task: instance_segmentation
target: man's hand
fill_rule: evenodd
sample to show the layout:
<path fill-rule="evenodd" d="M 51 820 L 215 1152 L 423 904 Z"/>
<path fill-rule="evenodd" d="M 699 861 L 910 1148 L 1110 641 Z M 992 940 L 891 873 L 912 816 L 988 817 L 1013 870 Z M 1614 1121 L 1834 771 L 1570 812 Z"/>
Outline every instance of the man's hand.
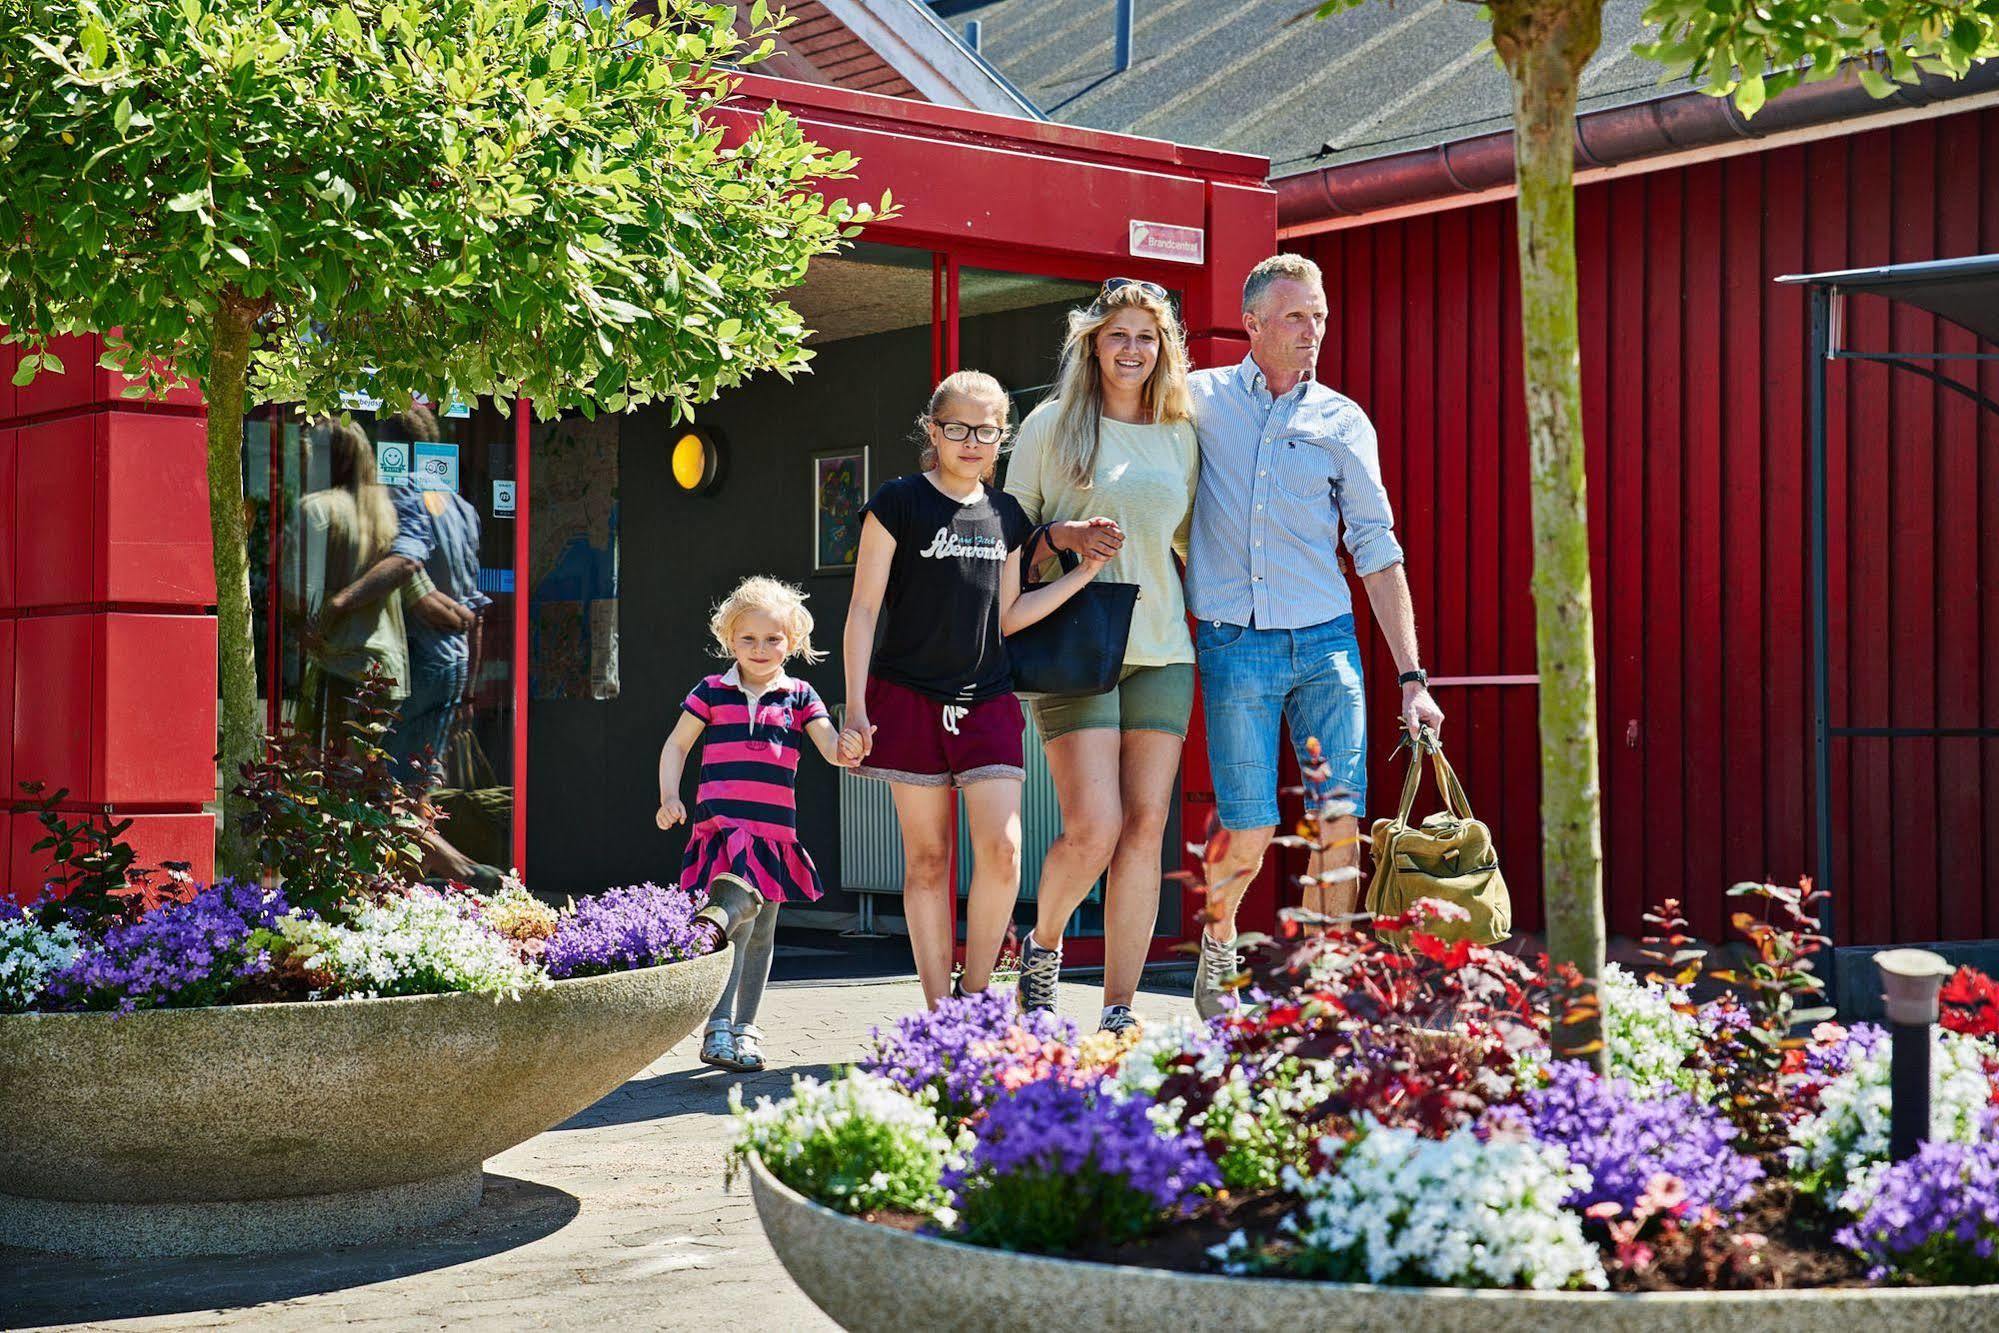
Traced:
<path fill-rule="evenodd" d="M 463 633 L 469 631 L 476 622 L 475 614 L 454 599 L 438 591 L 433 591 L 416 602 L 411 612 L 426 626 L 440 633 Z"/>
<path fill-rule="evenodd" d="M 1440 738 L 1444 715 L 1424 685 L 1415 681 L 1403 686 L 1402 723 L 1413 741 L 1419 740 L 1423 728 L 1427 727 L 1435 737 Z"/>
<path fill-rule="evenodd" d="M 1081 557 L 1096 560 L 1100 566 L 1116 557 L 1124 541 L 1124 535 L 1118 524 L 1110 518 L 1101 516 L 1083 520 L 1066 521 L 1050 525 L 1049 540 L 1057 550 L 1070 551 Z"/>

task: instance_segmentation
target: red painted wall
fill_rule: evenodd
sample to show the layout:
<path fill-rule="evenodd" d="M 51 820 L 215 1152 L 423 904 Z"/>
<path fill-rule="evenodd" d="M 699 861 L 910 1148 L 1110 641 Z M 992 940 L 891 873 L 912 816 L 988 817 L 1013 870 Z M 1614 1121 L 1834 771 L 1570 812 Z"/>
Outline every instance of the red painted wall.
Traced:
<path fill-rule="evenodd" d="M 183 389 L 154 404 L 123 399 L 122 382 L 94 365 L 101 351 L 95 338 L 64 338 L 54 344 L 65 373 L 42 373 L 28 388 L 0 388 L 0 898 L 30 899 L 39 893 L 50 866 L 33 848 L 44 832 L 21 801 L 17 782 L 42 781 L 50 793 L 66 789 L 65 811 L 133 822 L 126 835 L 143 866 L 187 860 L 202 880 L 212 873 L 214 822 L 201 808 L 215 793 L 216 637 L 205 466 L 205 430 L 198 393 Z M 0 353 L 0 378 L 10 382 L 20 349 Z"/>
<path fill-rule="evenodd" d="M 1677 895 L 1704 936 L 1724 929 L 1726 884 L 1746 878 L 1788 879 L 1814 870 L 1805 447 L 1806 299 L 1774 276 L 1999 251 L 1999 111 L 1987 110 L 1584 186 L 1577 220 L 1600 682 L 1607 896 L 1612 930 L 1639 934 L 1644 906 Z M 1380 223 L 1291 242 L 1324 267 L 1335 310 L 1321 373 L 1368 408 L 1378 426 L 1430 668 L 1443 676 L 1534 673 L 1531 550 L 1511 202 Z M 1831 369 L 1831 695 L 1834 726 L 1999 726 L 1999 418 L 1910 376 L 1846 362 Z M 1841 944 L 1999 937 L 1999 741 L 1862 739 L 1833 742 L 1838 940 Z M 1450 748 L 1478 811 L 1493 823 L 1524 927 L 1539 927 L 1537 698 L 1531 685 L 1440 690 Z M 1849 301 L 1848 347 L 1992 351 L 1955 326 L 1862 296 Z M 1393 715 L 1392 668 L 1376 636 L 1368 648 L 1374 719 Z M 1999 398 L 1999 364 L 1960 363 L 1950 370 Z M 1373 789 L 1392 791 L 1378 745 Z"/>

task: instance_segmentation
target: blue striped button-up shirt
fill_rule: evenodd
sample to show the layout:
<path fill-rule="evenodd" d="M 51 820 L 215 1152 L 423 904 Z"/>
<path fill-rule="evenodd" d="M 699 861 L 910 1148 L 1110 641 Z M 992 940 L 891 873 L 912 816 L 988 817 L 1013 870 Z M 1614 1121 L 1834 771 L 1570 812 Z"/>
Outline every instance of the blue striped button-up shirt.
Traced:
<path fill-rule="evenodd" d="M 1357 574 L 1370 575 L 1403 560 L 1380 470 L 1375 431 L 1355 402 L 1310 378 L 1274 400 L 1253 357 L 1238 366 L 1200 371 L 1190 376 L 1202 461 L 1192 521 L 1186 585 L 1190 610 L 1199 619 L 1266 628 L 1299 628 L 1324 623 L 1352 612 L 1351 593 L 1336 560 L 1336 544 L 1343 539 Z"/>

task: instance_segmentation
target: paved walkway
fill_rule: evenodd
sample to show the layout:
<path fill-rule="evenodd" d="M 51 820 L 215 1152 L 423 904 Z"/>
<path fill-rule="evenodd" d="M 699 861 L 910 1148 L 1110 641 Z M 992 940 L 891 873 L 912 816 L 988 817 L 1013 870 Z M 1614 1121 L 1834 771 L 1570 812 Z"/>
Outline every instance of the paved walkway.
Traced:
<path fill-rule="evenodd" d="M 326 1329 L 548 1328 L 826 1330 L 834 1327 L 788 1279 L 762 1235 L 746 1185 L 723 1188 L 728 1088 L 742 1082 L 746 1095 L 784 1092 L 793 1073 L 820 1074 L 863 1053 L 869 1028 L 913 1009 L 921 999 L 913 979 L 862 984 L 806 983 L 773 986 L 764 1005 L 771 1069 L 751 1078 L 699 1066 L 693 1036 L 616 1092 L 565 1124 L 488 1162 L 485 1201 L 474 1213 L 437 1229 L 365 1247 L 311 1250 L 263 1258 L 113 1262 L 52 1258 L 0 1245 L 0 1327 Z M 1094 1016 L 1101 994 L 1093 984 L 1063 986 L 1062 1010 L 1080 1020 Z M 1163 990 L 1138 997 L 1141 1016 L 1162 1017 L 1188 1006 L 1183 985 L 1179 998 Z"/>

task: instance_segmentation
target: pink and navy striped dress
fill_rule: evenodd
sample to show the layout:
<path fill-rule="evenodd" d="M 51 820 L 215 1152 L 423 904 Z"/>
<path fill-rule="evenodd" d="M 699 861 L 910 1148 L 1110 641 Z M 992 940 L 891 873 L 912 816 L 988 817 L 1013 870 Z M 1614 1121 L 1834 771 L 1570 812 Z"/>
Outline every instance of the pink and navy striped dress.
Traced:
<path fill-rule="evenodd" d="M 733 873 L 750 882 L 770 901 L 817 900 L 824 893 L 819 873 L 796 835 L 795 782 L 808 724 L 829 714 L 811 685 L 780 674 L 752 705 L 733 666 L 728 673 L 706 677 L 687 697 L 682 708 L 704 724 L 704 747 L 695 809 L 680 882 L 688 890 L 703 889 L 715 874 Z"/>

